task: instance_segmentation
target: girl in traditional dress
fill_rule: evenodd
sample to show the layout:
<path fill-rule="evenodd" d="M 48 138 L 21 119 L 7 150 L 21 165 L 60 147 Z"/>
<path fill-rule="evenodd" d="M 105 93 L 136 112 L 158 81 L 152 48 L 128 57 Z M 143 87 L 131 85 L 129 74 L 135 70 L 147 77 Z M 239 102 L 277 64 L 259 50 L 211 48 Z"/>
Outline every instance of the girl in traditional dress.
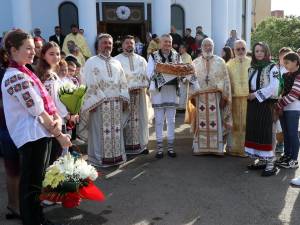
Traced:
<path fill-rule="evenodd" d="M 270 176 L 276 174 L 277 169 L 274 165 L 275 156 L 274 152 L 275 134 L 275 130 L 273 114 L 274 105 L 278 96 L 279 78 L 278 80 L 279 73 L 277 67 L 271 61 L 270 51 L 268 47 L 265 43 L 259 42 L 254 45 L 251 66 L 249 70 L 249 92 L 247 108 L 246 126 L 245 149 L 246 154 L 256 159 L 253 164 L 248 165 L 248 169 L 252 170 L 263 169 L 262 176 Z"/>
<path fill-rule="evenodd" d="M 31 225 L 52 224 L 44 218 L 39 198 L 44 174 L 48 164 L 52 135 L 58 140 L 62 147 L 67 147 L 71 145 L 69 137 L 61 133 L 61 120 L 53 101 L 41 82 L 35 74 L 25 67 L 26 64 L 31 64 L 35 55 L 33 38 L 28 34 L 21 30 L 14 30 L 7 34 L 4 43 L 5 48 L 9 55 L 10 63 L 4 75 L 1 87 L 3 98 L 3 105 L 7 127 L 10 135 L 16 146 L 21 154 L 21 169 L 20 192 L 20 209 L 23 225 Z"/>

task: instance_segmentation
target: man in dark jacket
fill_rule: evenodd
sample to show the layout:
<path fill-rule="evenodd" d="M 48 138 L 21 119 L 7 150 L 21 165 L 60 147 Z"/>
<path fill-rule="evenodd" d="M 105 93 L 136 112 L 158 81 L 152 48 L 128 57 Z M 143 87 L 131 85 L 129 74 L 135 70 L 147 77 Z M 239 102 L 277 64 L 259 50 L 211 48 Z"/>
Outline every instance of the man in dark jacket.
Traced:
<path fill-rule="evenodd" d="M 49 41 L 53 41 L 59 45 L 60 47 L 61 48 L 62 48 L 64 41 L 65 36 L 63 34 L 62 36 L 61 29 L 59 26 L 56 26 L 55 29 L 55 34 L 49 37 Z"/>

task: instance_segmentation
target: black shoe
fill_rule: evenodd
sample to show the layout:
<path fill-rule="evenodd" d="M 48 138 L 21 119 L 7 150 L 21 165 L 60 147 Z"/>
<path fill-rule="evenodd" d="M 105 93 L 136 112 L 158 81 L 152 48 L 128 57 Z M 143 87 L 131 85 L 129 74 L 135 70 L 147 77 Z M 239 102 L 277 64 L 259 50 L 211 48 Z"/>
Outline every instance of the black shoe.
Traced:
<path fill-rule="evenodd" d="M 263 170 L 262 174 L 261 175 L 261 176 L 266 177 L 267 177 L 271 176 L 276 175 L 276 174 L 278 170 L 276 166 L 274 166 L 272 170 Z"/>
<path fill-rule="evenodd" d="M 299 161 L 295 160 L 290 159 L 290 160 L 279 163 L 278 166 L 281 167 L 288 169 L 295 169 L 299 168 L 298 162 Z"/>
<path fill-rule="evenodd" d="M 47 219 L 41 224 L 44 225 L 64 225 L 61 223 L 55 223 Z"/>
<path fill-rule="evenodd" d="M 143 150 L 141 154 L 145 154 L 145 155 L 149 154 L 149 150 L 147 148 Z"/>
<path fill-rule="evenodd" d="M 172 150 L 168 150 L 168 156 L 174 158 L 178 155 Z"/>
<path fill-rule="evenodd" d="M 158 160 L 159 159 L 163 158 L 164 155 L 162 151 L 158 151 L 155 156 Z"/>
<path fill-rule="evenodd" d="M 9 220 L 17 219 L 21 219 L 21 218 L 20 214 L 13 209 L 11 207 L 7 206 L 7 210 L 10 212 L 6 214 L 6 219 Z"/>
<path fill-rule="evenodd" d="M 285 155 L 282 156 L 277 160 L 276 161 L 277 166 L 278 165 L 284 162 L 288 162 L 290 159 L 290 157 Z"/>
<path fill-rule="evenodd" d="M 246 167 L 250 170 L 264 170 L 266 168 L 266 164 L 251 164 Z"/>

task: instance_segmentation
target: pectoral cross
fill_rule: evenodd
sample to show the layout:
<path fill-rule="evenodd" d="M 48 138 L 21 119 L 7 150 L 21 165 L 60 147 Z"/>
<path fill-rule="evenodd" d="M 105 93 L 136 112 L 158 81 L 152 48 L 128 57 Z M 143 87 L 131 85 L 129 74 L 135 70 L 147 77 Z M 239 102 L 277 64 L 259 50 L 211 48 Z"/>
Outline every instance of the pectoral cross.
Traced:
<path fill-rule="evenodd" d="M 208 83 L 210 80 L 208 75 L 207 73 L 205 80 L 205 81 L 208 87 Z"/>
<path fill-rule="evenodd" d="M 205 80 L 205 81 L 208 87 L 209 80 L 210 81 L 209 77 L 210 67 L 209 62 L 209 58 L 207 58 L 205 62 L 205 65 L 207 74 Z"/>

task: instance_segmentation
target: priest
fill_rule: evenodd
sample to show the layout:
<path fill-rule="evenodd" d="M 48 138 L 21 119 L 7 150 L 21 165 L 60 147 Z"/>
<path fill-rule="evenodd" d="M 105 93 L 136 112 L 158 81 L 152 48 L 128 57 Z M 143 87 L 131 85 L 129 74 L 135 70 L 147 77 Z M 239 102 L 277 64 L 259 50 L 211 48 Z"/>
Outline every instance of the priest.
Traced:
<path fill-rule="evenodd" d="M 147 63 L 145 59 L 139 55 L 134 53 L 135 45 L 135 41 L 133 36 L 128 35 L 123 38 L 122 45 L 123 52 L 115 57 L 121 64 L 124 70 L 126 77 L 129 90 L 130 99 L 129 110 L 129 119 L 125 128 L 124 134 L 125 146 L 126 154 L 138 154 L 142 153 L 147 154 L 148 152 L 147 146 L 149 137 L 148 118 L 146 99 L 148 97 L 146 93 L 149 83 L 146 71 Z"/>
<path fill-rule="evenodd" d="M 117 165 L 125 162 L 126 160 L 123 129 L 128 116 L 127 110 L 129 101 L 129 96 L 126 78 L 121 63 L 117 60 L 111 57 L 113 39 L 111 35 L 107 34 L 101 34 L 98 38 L 98 50 L 99 54 L 88 59 L 83 70 L 83 75 L 88 89 L 82 109 L 82 114 L 81 118 L 80 131 L 81 137 L 88 137 L 88 159 L 94 166 L 104 167 Z M 85 130 L 87 130 L 88 135 L 85 135 Z"/>

